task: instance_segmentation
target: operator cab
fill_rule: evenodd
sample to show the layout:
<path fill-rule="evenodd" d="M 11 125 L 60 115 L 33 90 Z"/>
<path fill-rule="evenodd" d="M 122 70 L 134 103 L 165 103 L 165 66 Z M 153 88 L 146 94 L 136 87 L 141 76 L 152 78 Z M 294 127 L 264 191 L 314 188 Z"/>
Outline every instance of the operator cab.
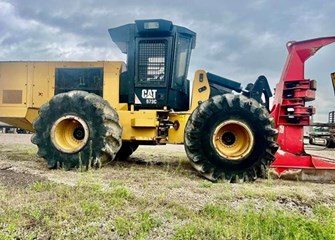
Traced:
<path fill-rule="evenodd" d="M 187 77 L 188 70 L 191 52 L 195 47 L 196 33 L 186 28 L 175 25 L 170 21 L 158 19 L 152 20 L 138 20 L 133 24 L 129 24 L 114 28 L 109 29 L 110 36 L 123 53 L 127 54 L 127 71 L 121 74 L 120 89 L 120 102 L 125 103 L 134 104 L 136 109 L 162 109 L 165 107 L 180 111 L 189 109 L 189 81 Z"/>

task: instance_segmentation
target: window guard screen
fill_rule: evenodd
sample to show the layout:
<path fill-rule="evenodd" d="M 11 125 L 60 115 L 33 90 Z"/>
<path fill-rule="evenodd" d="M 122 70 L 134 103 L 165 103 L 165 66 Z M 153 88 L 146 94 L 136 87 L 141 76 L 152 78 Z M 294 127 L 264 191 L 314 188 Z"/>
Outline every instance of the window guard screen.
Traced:
<path fill-rule="evenodd" d="M 166 81 L 167 73 L 166 61 L 167 57 L 167 53 L 168 41 L 159 39 L 161 40 L 143 40 L 139 41 L 138 52 L 138 74 L 137 85 L 141 86 L 143 85 L 164 86 Z"/>

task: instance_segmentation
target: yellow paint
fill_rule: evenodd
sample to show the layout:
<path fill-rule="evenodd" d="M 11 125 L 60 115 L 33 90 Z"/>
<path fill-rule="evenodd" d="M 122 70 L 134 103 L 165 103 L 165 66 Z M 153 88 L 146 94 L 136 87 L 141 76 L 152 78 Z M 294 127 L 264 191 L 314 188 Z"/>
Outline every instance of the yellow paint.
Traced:
<path fill-rule="evenodd" d="M 118 106 L 118 110 L 124 110 L 124 111 L 128 110 L 128 104 L 126 103 L 119 103 Z"/>
<path fill-rule="evenodd" d="M 153 142 L 157 140 L 157 110 L 149 110 L 129 111 L 119 110 L 118 112 L 121 124 L 123 128 L 123 132 L 122 137 L 123 140 L 142 141 L 151 141 Z"/>
<path fill-rule="evenodd" d="M 247 125 L 239 121 L 231 120 L 223 122 L 218 126 L 217 126 L 212 137 L 212 142 L 215 148 L 220 155 L 230 160 L 240 160 L 251 152 L 254 144 L 254 140 L 253 135 L 251 131 Z"/>
<path fill-rule="evenodd" d="M 206 72 L 203 70 L 197 70 L 194 77 L 191 102 L 191 107 L 189 111 L 189 112 L 193 112 L 194 110 L 199 104 L 200 103 L 207 100 L 209 98 L 210 94 L 210 88 Z"/>
<path fill-rule="evenodd" d="M 23 62 L 0 62 L 0 117 L 1 121 L 8 123 L 12 125 L 32 131 L 32 127 L 31 125 L 37 116 L 36 112 L 42 105 L 50 100 L 54 96 L 55 86 L 55 68 L 82 68 L 99 67 L 104 68 L 104 83 L 103 87 L 104 97 L 114 108 L 121 109 L 128 109 L 127 104 L 119 104 L 119 81 L 120 75 L 125 66 L 123 62 L 110 62 L 105 61 L 91 62 L 53 62 L 49 61 L 37 62 Z M 17 90 L 22 91 L 22 102 L 19 104 L 7 104 L 3 103 L 3 90 Z M 33 114 L 31 109 L 35 109 Z"/>
<path fill-rule="evenodd" d="M 188 112 L 184 112 L 178 113 L 174 112 L 169 114 L 169 121 L 171 121 L 173 123 L 179 122 L 179 126 L 178 129 L 172 128 L 169 129 L 168 138 L 168 142 L 171 144 L 183 144 L 184 140 L 184 132 L 187 121 L 190 115 L 190 113 Z"/>
<path fill-rule="evenodd" d="M 23 62 L 5 62 L 0 64 L 0 106 L 23 107 L 27 107 L 27 98 L 28 78 L 29 80 L 28 71 L 28 64 Z M 3 104 L 3 90 L 18 90 L 22 91 L 22 102 L 19 104 Z M 0 112 L 0 117 L 6 116 L 6 113 Z"/>
<path fill-rule="evenodd" d="M 108 101 L 111 105 L 112 106 L 117 109 L 124 109 L 124 104 L 119 104 L 119 87 L 120 75 L 124 69 L 126 65 L 122 62 L 103 62 L 104 72 L 104 77 L 103 94 L 103 98 Z"/>
<path fill-rule="evenodd" d="M 50 81 L 49 68 L 49 64 L 46 62 L 37 62 L 39 63 L 34 63 L 31 65 L 29 65 L 29 78 L 32 78 L 28 80 L 32 82 L 32 85 L 28 85 L 32 87 L 32 96 L 30 99 L 28 96 L 29 102 L 30 100 L 29 105 L 30 106 L 38 108 L 45 103 L 45 100 L 49 98 L 49 89 Z"/>
<path fill-rule="evenodd" d="M 87 125 L 84 120 L 78 117 L 71 115 L 67 115 L 60 118 L 54 123 L 51 129 L 51 139 L 55 147 L 59 150 L 63 152 L 69 153 L 73 153 L 77 152 L 83 148 L 86 144 L 88 140 L 89 136 L 89 130 Z M 76 130 L 80 130 L 80 134 L 78 134 L 75 138 L 74 134 Z"/>
<path fill-rule="evenodd" d="M 21 118 L 11 117 L 9 118 L 0 118 L 0 121 L 11 125 L 14 126 L 22 128 L 33 132 L 32 124 L 29 122 L 23 117 Z"/>
<path fill-rule="evenodd" d="M 57 62 L 46 61 L 42 62 L 0 62 L 0 121 L 22 128 L 33 131 L 32 124 L 38 115 L 38 110 L 43 104 L 48 102 L 54 96 L 55 86 L 55 68 L 86 68 L 99 67 L 104 69 L 103 75 L 104 79 L 103 86 L 103 98 L 109 102 L 111 106 L 117 110 L 123 130 L 122 139 L 130 141 L 142 141 L 161 144 L 168 142 L 166 136 L 158 136 L 158 126 L 159 128 L 158 116 L 159 112 L 168 112 L 168 110 L 145 110 L 135 111 L 133 106 L 129 107 L 127 103 L 119 103 L 119 87 L 120 75 L 125 69 L 125 63 L 118 61 L 76 62 Z M 169 142 L 179 144 L 184 142 L 184 129 L 189 116 L 199 103 L 208 99 L 210 91 L 206 72 L 202 70 L 198 70 L 195 75 L 193 86 L 190 111 L 178 113 L 169 113 L 170 122 L 179 121 L 179 129 L 169 129 Z M 22 93 L 22 102 L 15 104 L 7 104 L 3 103 L 3 90 L 11 90 Z"/>
<path fill-rule="evenodd" d="M 159 123 L 157 122 L 156 118 L 132 118 L 131 121 L 131 126 L 134 127 L 157 127 Z"/>
<path fill-rule="evenodd" d="M 33 109 L 34 108 L 28 108 L 25 118 L 25 120 L 26 118 L 28 122 L 33 123 L 33 121 L 37 118 L 38 114 L 38 110 L 37 108 Z"/>

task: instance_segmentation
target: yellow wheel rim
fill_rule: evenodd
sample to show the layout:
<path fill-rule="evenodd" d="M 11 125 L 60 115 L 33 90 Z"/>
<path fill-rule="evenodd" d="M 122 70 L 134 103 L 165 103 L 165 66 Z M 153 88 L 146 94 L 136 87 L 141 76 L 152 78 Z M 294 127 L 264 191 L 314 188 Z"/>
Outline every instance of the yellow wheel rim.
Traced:
<path fill-rule="evenodd" d="M 224 122 L 217 126 L 214 132 L 212 140 L 215 148 L 220 155 L 225 158 L 231 160 L 240 160 L 246 156 L 250 153 L 253 147 L 254 143 L 254 138 L 252 133 L 249 127 L 245 124 L 241 122 L 234 120 L 230 120 Z"/>
<path fill-rule="evenodd" d="M 67 115 L 60 118 L 54 123 L 51 129 L 50 136 L 51 134 L 51 140 L 55 147 L 59 150 L 66 153 L 74 153 L 80 151 L 86 144 L 88 140 L 89 134 L 88 127 L 84 120 L 76 116 L 71 115 Z"/>

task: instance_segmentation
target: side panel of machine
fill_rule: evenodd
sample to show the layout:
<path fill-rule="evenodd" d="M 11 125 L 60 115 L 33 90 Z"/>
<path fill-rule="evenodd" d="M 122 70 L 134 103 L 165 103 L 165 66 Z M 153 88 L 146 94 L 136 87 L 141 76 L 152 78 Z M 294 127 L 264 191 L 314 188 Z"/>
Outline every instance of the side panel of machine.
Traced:
<path fill-rule="evenodd" d="M 29 68 L 28 64 L 24 63 L 14 63 L 11 62 L 7 63 L 0 63 L 0 102 L 2 107 L 8 106 L 23 107 L 27 107 L 27 88 L 29 87 L 28 80 L 29 72 Z"/>
<path fill-rule="evenodd" d="M 0 62 L 0 121 L 22 128 L 32 131 L 32 123 L 37 116 L 38 110 L 42 105 L 50 100 L 55 94 L 55 80 L 56 74 L 72 72 L 76 69 L 76 74 L 72 75 L 75 79 L 70 79 L 69 76 L 60 76 L 58 91 L 63 92 L 78 89 L 96 93 L 103 96 L 112 106 L 118 109 L 127 107 L 119 104 L 119 77 L 124 65 L 122 62 Z M 68 81 L 70 87 L 66 89 L 62 85 L 64 81 Z M 79 84 L 81 88 L 70 84 L 74 81 Z"/>
<path fill-rule="evenodd" d="M 123 128 L 122 140 L 127 141 L 139 141 L 143 144 L 156 144 L 160 143 L 160 140 L 157 136 L 158 136 L 157 128 L 159 125 L 157 118 L 157 111 L 153 110 L 126 111 L 119 110 L 118 112 L 120 119 L 121 124 Z M 166 142 L 161 142 L 162 144 Z"/>
<path fill-rule="evenodd" d="M 1 62 L 0 65 L 0 121 L 10 124 L 14 126 L 19 127 L 30 130 L 32 130 L 31 124 L 26 120 L 26 116 L 28 113 L 28 109 L 32 107 L 35 98 L 34 94 L 38 94 L 38 91 L 33 91 L 34 87 L 33 79 L 34 73 L 34 64 L 31 62 Z"/>
<path fill-rule="evenodd" d="M 38 108 L 46 102 L 53 96 L 54 82 L 54 63 L 42 62 L 36 62 L 34 63 L 28 63 L 28 64 L 32 70 L 32 77 L 31 75 L 32 81 L 32 86 L 31 97 L 29 91 L 28 94 L 28 99 L 31 98 L 31 105 L 27 105 L 29 106 L 27 107 Z"/>

